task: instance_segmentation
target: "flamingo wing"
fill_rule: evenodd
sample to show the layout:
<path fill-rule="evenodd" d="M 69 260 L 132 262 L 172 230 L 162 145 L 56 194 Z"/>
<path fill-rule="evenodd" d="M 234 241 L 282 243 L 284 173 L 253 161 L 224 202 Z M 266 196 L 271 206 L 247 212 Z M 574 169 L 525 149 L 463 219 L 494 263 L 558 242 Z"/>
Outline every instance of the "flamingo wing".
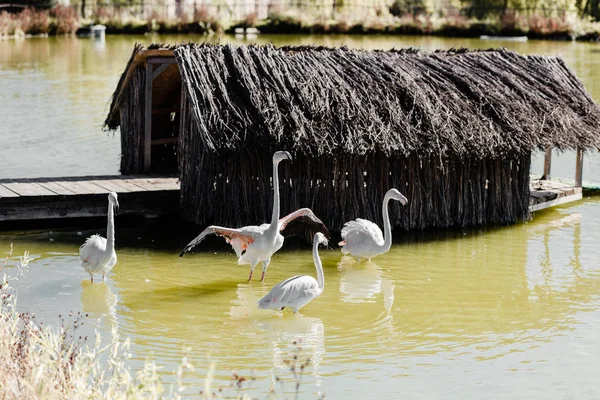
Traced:
<path fill-rule="evenodd" d="M 321 232 L 328 240 L 331 239 L 331 235 L 324 223 L 308 208 L 303 208 L 289 214 L 279 220 L 279 230 L 284 237 L 295 236 L 304 237 L 307 241 L 312 242 L 312 239 L 317 232 Z"/>
<path fill-rule="evenodd" d="M 370 240 L 377 244 L 384 244 L 384 239 L 383 234 L 380 228 L 373 222 L 363 219 L 357 218 L 356 220 L 347 222 L 344 226 L 341 233 L 342 239 L 347 243 L 358 243 L 366 240 Z"/>
<path fill-rule="evenodd" d="M 277 284 L 257 303 L 259 308 L 264 309 L 279 309 L 283 307 L 301 307 L 313 298 L 317 296 L 318 286 L 318 282 L 312 277 L 304 275 L 299 275 L 287 279 Z"/>
<path fill-rule="evenodd" d="M 98 263 L 100 254 L 106 249 L 106 239 L 101 236 L 97 234 L 89 237 L 79 249 L 80 257 L 81 261 L 86 264 L 94 265 Z"/>
<path fill-rule="evenodd" d="M 235 240 L 237 242 L 238 240 L 246 244 L 246 246 L 253 243 L 255 240 L 255 236 L 251 232 L 245 231 L 242 229 L 237 229 L 225 228 L 217 226 L 209 226 L 203 231 L 184 248 L 180 254 L 181 258 L 185 252 L 190 251 L 194 247 L 200 243 L 205 237 L 211 234 L 215 234 L 219 236 L 225 237 L 227 242 L 229 243 Z"/>

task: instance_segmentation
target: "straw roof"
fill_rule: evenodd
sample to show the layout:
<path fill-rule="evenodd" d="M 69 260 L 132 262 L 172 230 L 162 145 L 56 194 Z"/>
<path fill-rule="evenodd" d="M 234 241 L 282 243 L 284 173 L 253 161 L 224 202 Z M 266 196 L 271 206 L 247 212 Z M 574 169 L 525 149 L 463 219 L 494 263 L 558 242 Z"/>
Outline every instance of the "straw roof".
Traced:
<path fill-rule="evenodd" d="M 600 110 L 577 78 L 560 57 L 524 56 L 504 49 L 475 51 L 461 49 L 428 53 L 412 49 L 384 51 L 351 50 L 346 48 L 250 46 L 190 44 L 167 49 L 175 54 L 181 76 L 205 151 L 222 152 L 249 152 L 283 149 L 308 155 L 334 154 L 361 155 L 380 153 L 387 155 L 448 155 L 478 157 L 500 157 L 526 153 L 551 146 L 559 149 L 600 148 Z M 109 128 L 117 128 L 116 100 L 124 85 L 121 79 L 106 123 Z M 137 48 L 129 65 L 135 65 Z"/>

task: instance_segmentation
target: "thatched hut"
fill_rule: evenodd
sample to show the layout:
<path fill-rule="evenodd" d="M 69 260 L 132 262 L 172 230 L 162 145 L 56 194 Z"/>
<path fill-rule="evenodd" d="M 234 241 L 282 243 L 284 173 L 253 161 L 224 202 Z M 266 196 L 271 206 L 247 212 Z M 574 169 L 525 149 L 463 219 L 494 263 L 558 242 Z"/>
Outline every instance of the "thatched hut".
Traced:
<path fill-rule="evenodd" d="M 201 225 L 215 223 L 227 226 L 239 226 L 267 221 L 271 208 L 271 154 L 278 149 L 290 150 L 295 162 L 281 165 L 282 212 L 309 206 L 330 228 L 338 231 L 345 222 L 358 216 L 381 222 L 381 200 L 387 188 L 396 187 L 410 199 L 407 207 L 391 206 L 392 224 L 406 229 L 515 223 L 529 218 L 529 176 L 532 151 L 554 148 L 565 150 L 600 148 L 600 110 L 577 78 L 559 57 L 523 56 L 505 49 L 481 51 L 452 50 L 427 53 L 415 50 L 371 51 L 314 47 L 289 47 L 192 44 L 171 48 L 153 47 L 146 49 L 137 46 L 117 88 L 106 124 L 110 129 L 121 128 L 122 152 L 121 173 L 172 171 L 181 177 L 180 206 L 184 217 Z M 167 148 L 159 152 L 152 146 Z"/>

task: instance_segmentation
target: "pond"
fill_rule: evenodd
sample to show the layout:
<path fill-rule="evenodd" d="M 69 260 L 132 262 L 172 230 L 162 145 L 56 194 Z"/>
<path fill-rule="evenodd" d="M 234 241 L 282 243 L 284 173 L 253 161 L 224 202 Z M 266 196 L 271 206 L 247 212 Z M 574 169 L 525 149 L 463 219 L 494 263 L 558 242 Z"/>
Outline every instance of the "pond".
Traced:
<path fill-rule="evenodd" d="M 200 391 L 209 363 L 215 361 L 218 383 L 227 385 L 232 371 L 256 378 L 249 393 L 265 398 L 277 377 L 286 380 L 288 395 L 293 389 L 284 359 L 294 356 L 294 341 L 301 341 L 301 358 L 311 357 L 301 388 L 302 398 L 316 398 L 318 391 L 333 399 L 342 398 L 598 398 L 600 306 L 600 266 L 597 262 L 597 244 L 600 238 L 600 198 L 591 197 L 572 205 L 537 213 L 533 221 L 510 227 L 414 234 L 397 233 L 391 252 L 360 265 L 335 250 L 321 250 L 325 279 L 325 292 L 297 315 L 258 310 L 255 303 L 274 284 L 295 274 L 315 275 L 311 252 L 286 247 L 273 257 L 265 283 L 247 281 L 248 267 L 237 265 L 234 252 L 217 240 L 182 258 L 177 257 L 182 245 L 192 238 L 175 224 L 166 228 L 150 221 L 143 225 L 116 218 L 118 263 L 104 283 L 91 283 L 79 263 L 78 248 L 91 233 L 105 233 L 103 223 L 65 228 L 0 233 L 0 249 L 7 252 L 13 242 L 15 257 L 29 249 L 34 259 L 18 285 L 20 309 L 31 311 L 52 325 L 70 311 L 88 313 L 82 333 L 90 334 L 97 328 L 108 341 L 114 332 L 131 339 L 134 366 L 140 366 L 149 353 L 162 366 L 167 380 L 188 347 L 197 371 L 184 376 L 191 394 Z M 1 178 L 118 173 L 119 137 L 100 131 L 111 94 L 135 43 L 199 41 L 199 37 L 108 36 L 103 44 L 87 39 L 59 38 L 0 41 L 0 156 L 2 160 Z M 500 44 L 524 53 L 561 54 L 596 99 L 600 99 L 600 52 L 591 44 L 556 42 L 504 43 L 457 39 L 371 36 L 259 36 L 260 43 L 345 45 L 370 49 L 415 46 L 427 49 L 458 47 L 484 48 Z M 574 167 L 573 154 L 564 154 L 553 162 L 553 174 L 572 178 Z M 587 156 L 583 179 L 593 179 L 600 165 L 597 155 Z M 14 258 L 6 271 L 15 274 Z M 225 36 L 220 42 L 239 40 Z M 540 169 L 539 157 L 533 168 Z"/>

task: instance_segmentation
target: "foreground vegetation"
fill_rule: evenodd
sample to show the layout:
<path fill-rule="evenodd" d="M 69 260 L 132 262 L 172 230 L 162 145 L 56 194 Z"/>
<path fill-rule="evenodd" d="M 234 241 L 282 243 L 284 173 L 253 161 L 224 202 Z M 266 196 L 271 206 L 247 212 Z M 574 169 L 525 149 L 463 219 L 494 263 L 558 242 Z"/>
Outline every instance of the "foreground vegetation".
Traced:
<path fill-rule="evenodd" d="M 30 259 L 27 251 L 17 264 L 17 273 L 9 280 L 4 270 L 12 255 L 12 248 L 0 268 L 0 398 L 5 399 L 145 399 L 180 398 L 186 394 L 194 394 L 203 399 L 249 399 L 245 385 L 252 380 L 234 373 L 228 386 L 224 388 L 213 388 L 214 364 L 210 366 L 201 391 L 186 387 L 183 382 L 184 374 L 196 371 L 188 357 L 184 356 L 173 375 L 173 384 L 165 384 L 159 372 L 160 367 L 148 357 L 142 368 L 134 372 L 130 366 L 129 340 L 120 341 L 117 333 L 113 332 L 111 345 L 103 345 L 100 334 L 96 333 L 95 340 L 89 341 L 78 333 L 86 315 L 70 313 L 64 317 L 59 315 L 61 327 L 52 327 L 38 321 L 34 314 L 17 312 L 16 307 L 18 277 L 26 273 Z M 282 394 L 289 390 L 297 395 L 300 389 L 303 373 L 311 360 L 300 361 L 301 348 L 299 343 L 294 343 L 295 347 L 290 358 L 285 362 L 293 376 L 286 387 L 283 379 L 277 378 L 278 387 L 272 387 L 272 395 Z"/>
<path fill-rule="evenodd" d="M 535 39 L 572 40 L 598 41 L 600 37 L 600 23 L 570 13 L 545 12 L 522 12 L 507 10 L 500 15 L 486 13 L 479 15 L 471 12 L 455 13 L 442 13 L 422 11 L 409 13 L 396 2 L 388 10 L 372 13 L 366 16 L 361 14 L 339 13 L 333 18 L 314 16 L 309 12 L 293 9 L 286 11 L 273 10 L 265 20 L 259 20 L 255 14 L 249 14 L 241 21 L 222 21 L 204 8 L 197 9 L 192 16 L 182 12 L 177 19 L 165 18 L 155 11 L 145 18 L 121 12 L 117 13 L 100 7 L 87 18 L 81 18 L 76 8 L 57 5 L 48 10 L 28 8 L 18 14 L 0 13 L 0 36 L 51 35 L 74 34 L 80 27 L 92 24 L 106 25 L 106 32 L 110 34 L 180 33 L 191 34 L 208 34 L 224 32 L 234 33 L 236 28 L 256 27 L 261 33 L 318 34 L 377 34 L 432 35 L 455 37 L 478 37 L 482 35 L 525 36 Z"/>

